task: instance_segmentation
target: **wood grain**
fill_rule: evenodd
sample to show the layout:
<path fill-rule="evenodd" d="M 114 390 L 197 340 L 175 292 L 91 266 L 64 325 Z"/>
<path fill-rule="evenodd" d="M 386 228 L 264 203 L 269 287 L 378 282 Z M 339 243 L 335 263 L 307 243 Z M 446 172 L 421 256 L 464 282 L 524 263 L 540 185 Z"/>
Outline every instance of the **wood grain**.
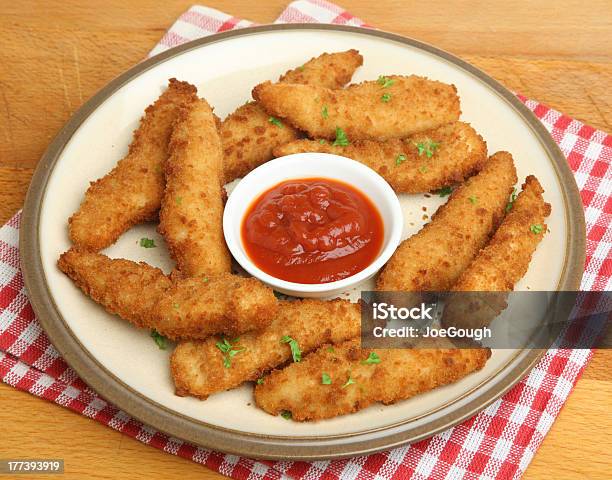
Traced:
<path fill-rule="evenodd" d="M 107 82 L 142 59 L 172 23 L 193 1 L 120 0 L 81 2 L 74 0 L 2 2 L 0 6 L 0 199 L 0 222 L 4 223 L 22 204 L 32 172 L 49 142 L 76 109 Z M 372 25 L 434 44 L 475 64 L 512 89 L 608 132 L 612 127 L 612 3 L 607 0 L 584 1 L 562 0 L 488 2 L 475 0 L 459 2 L 433 0 L 424 5 L 400 0 L 345 0 L 343 6 Z M 5 385 L 0 385 L 1 457 L 58 457 L 66 459 L 66 478 L 122 478 L 145 479 L 223 478 L 192 462 L 163 453 L 86 418 Z M 598 350 L 527 471 L 526 479 L 571 478 L 609 478 L 612 422 L 609 414 L 612 403 L 612 352 Z M 206 5 L 261 23 L 270 22 L 282 11 L 288 0 L 209 0 Z"/>

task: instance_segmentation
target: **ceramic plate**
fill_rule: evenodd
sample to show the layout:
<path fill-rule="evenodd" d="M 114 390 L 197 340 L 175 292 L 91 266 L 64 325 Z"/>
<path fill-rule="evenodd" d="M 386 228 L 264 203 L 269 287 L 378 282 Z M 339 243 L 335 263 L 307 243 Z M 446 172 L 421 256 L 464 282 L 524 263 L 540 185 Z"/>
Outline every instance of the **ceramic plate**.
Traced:
<path fill-rule="evenodd" d="M 81 108 L 58 135 L 39 164 L 28 195 L 23 219 L 21 252 L 26 283 L 36 314 L 58 351 L 89 385 L 124 411 L 166 433 L 209 448 L 246 456 L 282 459 L 321 459 L 363 454 L 422 439 L 466 419 L 496 399 L 521 378 L 542 354 L 538 351 L 496 350 L 484 369 L 457 382 L 392 406 L 376 405 L 352 415 L 311 423 L 298 423 L 268 415 L 254 406 L 251 385 L 214 395 L 206 401 L 175 396 L 168 365 L 170 350 L 160 351 L 148 333 L 110 315 L 84 295 L 55 267 L 58 256 L 70 247 L 66 220 L 78 207 L 89 182 L 106 174 L 125 153 L 143 110 L 157 98 L 172 76 L 193 83 L 222 118 L 249 99 L 253 85 L 271 79 L 319 54 L 355 48 L 364 56 L 364 63 L 352 80 L 358 82 L 390 74 L 417 74 L 456 85 L 461 99 L 463 121 L 470 122 L 488 143 L 489 151 L 508 150 L 514 155 L 520 184 L 528 174 L 536 174 L 546 190 L 545 199 L 554 207 L 548 222 L 550 230 L 535 254 L 530 269 L 516 288 L 536 290 L 577 289 L 584 262 L 584 221 L 578 191 L 562 154 L 539 122 L 511 93 L 480 71 L 449 54 L 419 42 L 388 33 L 350 27 L 310 25 L 281 25 L 250 28 L 211 36 L 174 49 L 143 62 L 109 84 Z M 161 237 L 156 232 L 153 224 L 137 226 L 104 252 L 110 256 L 145 261 L 168 271 L 173 267 Z M 405 223 L 404 236 L 413 235 L 444 200 L 437 196 L 407 195 L 401 197 Z M 146 249 L 138 247 L 140 237 L 154 238 L 158 248 Z"/>

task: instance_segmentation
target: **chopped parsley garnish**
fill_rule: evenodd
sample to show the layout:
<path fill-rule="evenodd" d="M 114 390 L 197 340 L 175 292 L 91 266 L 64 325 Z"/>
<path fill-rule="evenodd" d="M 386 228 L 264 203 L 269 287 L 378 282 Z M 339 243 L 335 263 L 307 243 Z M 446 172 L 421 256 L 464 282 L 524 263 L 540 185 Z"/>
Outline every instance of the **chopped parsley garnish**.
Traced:
<path fill-rule="evenodd" d="M 472 204 L 476 204 L 478 199 L 477 198 L 477 197 L 473 195 L 468 198 L 469 200 Z"/>
<path fill-rule="evenodd" d="M 264 379 L 263 377 L 258 379 L 257 379 L 256 383 L 258 384 L 256 385 L 262 385 L 264 383 Z"/>
<path fill-rule="evenodd" d="M 508 213 L 513 207 L 515 201 L 517 197 L 517 192 L 516 188 L 514 188 L 512 193 L 510 199 L 505 208 L 506 213 Z"/>
<path fill-rule="evenodd" d="M 349 375 L 349 376 L 345 384 L 341 387 L 344 388 L 348 387 L 348 386 L 356 383 L 354 379 L 350 376 L 350 372 Z"/>
<path fill-rule="evenodd" d="M 381 363 L 381 361 L 380 357 L 374 352 L 371 352 L 368 357 L 367 359 L 361 361 L 362 364 L 368 364 L 368 365 Z"/>
<path fill-rule="evenodd" d="M 340 127 L 336 127 L 336 137 L 334 142 L 333 143 L 334 146 L 348 146 L 350 143 L 348 137 L 347 137 L 345 132 Z"/>
<path fill-rule="evenodd" d="M 335 349 L 331 346 L 330 345 L 327 349 L 327 352 L 331 353 L 335 353 Z"/>
<path fill-rule="evenodd" d="M 284 410 L 279 414 L 286 420 L 291 420 L 292 418 L 292 414 L 290 411 Z"/>
<path fill-rule="evenodd" d="M 436 149 L 439 149 L 440 143 L 429 139 L 427 141 L 415 143 L 419 156 L 422 156 L 424 153 L 428 159 L 432 157 Z"/>
<path fill-rule="evenodd" d="M 246 350 L 246 348 L 235 348 L 236 344 L 239 340 L 239 337 L 236 338 L 230 341 L 224 336 L 220 342 L 216 342 L 216 346 L 223 354 L 223 364 L 225 368 L 231 368 L 231 359 L 237 354 L 241 352 Z"/>
<path fill-rule="evenodd" d="M 321 383 L 324 385 L 330 385 L 332 382 L 331 378 L 329 374 L 324 372 L 323 374 L 322 372 L 322 378 Z"/>
<path fill-rule="evenodd" d="M 427 166 L 423 165 L 421 166 L 420 166 L 418 170 L 419 170 L 420 173 L 424 173 L 427 172 Z"/>
<path fill-rule="evenodd" d="M 149 239 L 149 238 L 144 237 L 140 239 L 140 246 L 144 248 L 154 248 L 156 247 L 155 242 L 153 239 Z"/>
<path fill-rule="evenodd" d="M 396 157 L 395 161 L 396 165 L 401 165 L 405 160 L 406 162 L 406 157 L 404 154 L 400 154 Z"/>
<path fill-rule="evenodd" d="M 173 303 L 172 307 L 175 309 L 179 309 L 180 306 L 179 303 Z"/>
<path fill-rule="evenodd" d="M 181 205 L 182 203 L 182 198 L 181 196 L 177 196 L 175 199 L 175 201 L 177 205 Z"/>
<path fill-rule="evenodd" d="M 209 282 L 209 278 L 208 277 L 204 277 L 203 279 L 202 277 L 202 282 L 205 283 Z"/>
<path fill-rule="evenodd" d="M 159 333 L 154 329 L 152 329 L 150 334 L 152 338 L 153 338 L 159 349 L 164 350 L 166 349 L 167 345 L 167 338 Z"/>
<path fill-rule="evenodd" d="M 395 83 L 395 80 L 389 78 L 381 75 L 380 77 L 379 75 L 377 82 L 384 88 L 390 87 L 391 86 Z"/>
<path fill-rule="evenodd" d="M 290 336 L 285 335 L 281 339 L 281 343 L 288 343 L 291 350 L 293 361 L 297 363 L 301 361 L 301 357 L 302 353 L 299 346 L 298 342 Z"/>
<path fill-rule="evenodd" d="M 305 65 L 302 65 L 298 67 L 298 70 L 303 71 L 305 67 L 303 66 Z"/>
<path fill-rule="evenodd" d="M 282 122 L 278 119 L 272 116 L 271 115 L 268 119 L 269 123 L 270 123 L 277 126 L 282 128 L 283 126 Z"/>
<path fill-rule="evenodd" d="M 535 234 L 540 234 L 543 230 L 543 226 L 540 224 L 534 224 L 530 226 L 530 231 Z"/>
<path fill-rule="evenodd" d="M 440 197 L 445 197 L 451 194 L 453 190 L 452 187 L 448 186 L 447 186 L 433 192 L 439 194 Z"/>
<path fill-rule="evenodd" d="M 319 142 L 319 144 L 323 145 L 326 144 L 326 140 L 324 139 L 320 139 Z"/>
<path fill-rule="evenodd" d="M 381 101 L 384 103 L 386 103 L 390 101 L 391 99 L 391 94 L 389 93 L 384 93 L 381 97 Z"/>
<path fill-rule="evenodd" d="M 324 119 L 327 119 L 329 117 L 327 105 L 324 105 L 321 110 L 321 114 Z"/>

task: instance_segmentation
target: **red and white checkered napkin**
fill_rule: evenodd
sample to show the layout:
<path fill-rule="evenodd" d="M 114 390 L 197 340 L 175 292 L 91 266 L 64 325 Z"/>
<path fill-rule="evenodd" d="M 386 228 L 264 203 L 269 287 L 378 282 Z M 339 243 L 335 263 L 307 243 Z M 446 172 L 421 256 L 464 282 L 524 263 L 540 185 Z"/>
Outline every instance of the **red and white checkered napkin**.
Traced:
<path fill-rule="evenodd" d="M 0 376 L 5 383 L 60 404 L 165 451 L 188 458 L 235 479 L 323 478 L 327 479 L 484 478 L 518 478 L 524 472 L 591 356 L 591 350 L 550 349 L 529 375 L 503 397 L 468 421 L 430 439 L 382 453 L 345 460 L 308 463 L 302 462 L 264 462 L 208 451 L 167 436 L 137 421 L 101 398 L 85 384 L 57 353 L 42 330 L 27 299 L 19 266 L 18 238 L 20 217 L 18 212 L 0 231 Z M 565 154 L 579 186 L 585 210 L 587 230 L 587 260 L 581 286 L 583 290 L 612 290 L 612 260 L 610 253 L 612 242 L 612 137 L 524 97 L 519 97 L 541 120 Z M 220 31 L 253 25 L 249 22 L 206 7 L 194 6 L 179 18 L 152 53 L 157 53 L 184 42 Z M 321 0 L 298 0 L 289 5 L 276 22 L 318 22 L 364 26 L 363 22 L 337 6 Z"/>

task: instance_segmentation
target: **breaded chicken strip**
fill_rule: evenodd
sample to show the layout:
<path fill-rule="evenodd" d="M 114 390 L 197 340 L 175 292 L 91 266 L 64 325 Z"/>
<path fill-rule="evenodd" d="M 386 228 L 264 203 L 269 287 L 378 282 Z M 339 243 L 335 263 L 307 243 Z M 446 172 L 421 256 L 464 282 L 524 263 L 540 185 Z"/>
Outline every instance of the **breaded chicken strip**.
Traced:
<path fill-rule="evenodd" d="M 508 212 L 491 240 L 462 274 L 453 288 L 454 291 L 512 291 L 515 283 L 525 275 L 534 252 L 547 231 L 547 226 L 543 221 L 550 215 L 551 206 L 543 200 L 544 190 L 535 176 L 529 175 L 522 186 L 522 190 L 518 195 L 515 200 L 507 204 Z"/>
<path fill-rule="evenodd" d="M 459 278 L 452 291 L 460 292 L 483 292 L 468 296 L 459 294 L 447 301 L 442 322 L 447 326 L 454 326 L 468 328 L 478 328 L 489 324 L 506 306 L 506 294 L 497 295 L 489 292 L 505 292 L 512 291 L 515 285 L 526 273 L 533 254 L 548 229 L 544 221 L 551 211 L 550 204 L 545 202 L 542 195 L 544 191 L 535 176 L 528 176 L 518 196 L 507 207 L 508 213 L 490 241 L 479 253 Z"/>
<path fill-rule="evenodd" d="M 278 303 L 271 289 L 253 277 L 247 278 L 227 273 L 207 277 L 195 277 L 176 280 L 155 305 L 150 320 L 152 327 L 169 338 L 200 339 L 219 333 L 235 335 L 268 327 L 278 309 Z"/>
<path fill-rule="evenodd" d="M 272 150 L 276 146 L 299 138 L 299 132 L 285 122 L 279 119 L 274 119 L 256 102 L 248 102 L 240 107 L 226 118 L 221 124 L 220 131 L 223 147 L 224 174 L 227 182 L 244 176 L 258 166 L 273 158 Z"/>
<path fill-rule="evenodd" d="M 281 364 L 288 362 L 292 357 L 290 345 L 282 339 L 288 337 L 296 341 L 302 354 L 309 352 L 326 342 L 339 342 L 360 335 L 360 306 L 344 300 L 323 301 L 318 300 L 280 301 L 278 311 L 271 324 L 262 330 L 244 334 L 232 342 L 234 350 L 241 350 L 228 362 L 227 353 L 218 347 L 223 344 L 223 338 L 212 337 L 204 341 L 194 341 L 179 343 L 171 358 L 171 368 L 178 396 L 191 395 L 204 399 L 213 393 L 236 387 L 246 381 L 258 379 L 262 374 Z"/>
<path fill-rule="evenodd" d="M 139 263 L 125 259 L 111 259 L 105 255 L 74 247 L 61 255 L 58 261 L 59 269 L 72 279 L 77 286 L 87 295 L 100 304 L 110 313 L 115 314 L 141 328 L 149 328 L 151 313 L 157 303 L 172 285 L 172 281 L 158 268 L 149 265 L 143 262 Z"/>
<path fill-rule="evenodd" d="M 115 314 L 141 328 L 151 328 L 170 338 L 204 338 L 216 333 L 238 334 L 250 330 L 262 328 L 269 324 L 277 309 L 277 302 L 271 290 L 256 280 L 225 274 L 207 277 L 171 280 L 158 268 L 124 259 L 111 259 L 101 254 L 73 248 L 61 255 L 58 264 L 59 268 L 74 281 L 79 288 L 108 311 Z"/>
<path fill-rule="evenodd" d="M 416 234 L 403 241 L 385 266 L 377 281 L 377 289 L 383 291 L 443 291 L 450 290 L 461 274 L 488 240 L 501 219 L 513 186 L 517 182 L 516 172 L 511 155 L 506 152 L 497 152 L 487 161 L 479 174 L 470 178 L 452 193 L 447 203 L 439 208 L 428 223 Z"/>
<path fill-rule="evenodd" d="M 222 189 L 223 179 L 222 153 L 220 140 L 211 108 L 205 100 L 195 98 L 179 110 L 170 142 L 170 155 L 166 164 L 166 184 L 160 212 L 160 223 L 158 229 L 165 239 L 172 257 L 176 260 L 178 270 L 185 276 L 214 275 L 231 271 L 231 258 L 224 239 L 222 227 L 223 205 Z"/>
<path fill-rule="evenodd" d="M 336 146 L 329 142 L 317 140 L 298 140 L 274 149 L 275 157 L 303 152 L 322 152 L 345 156 L 365 164 L 380 174 L 392 187 L 397 193 L 414 193 L 431 191 L 462 181 L 480 169 L 486 160 L 487 156 L 486 144 L 480 135 L 468 124 L 461 122 L 455 122 L 425 132 L 412 135 L 404 139 L 393 139 L 385 141 L 358 140 L 347 146 Z"/>
<path fill-rule="evenodd" d="M 238 108 L 221 123 L 220 132 L 223 144 L 225 179 L 227 183 L 245 175 L 258 166 L 273 158 L 272 151 L 274 147 L 294 140 L 299 137 L 299 132 L 282 120 L 276 121 L 256 102 L 250 102 Z M 281 77 L 279 82 L 286 83 L 317 85 L 333 89 L 341 88 L 349 82 L 354 72 L 363 62 L 363 58 L 355 49 L 342 52 L 325 53 L 310 60 L 300 67 L 290 70 Z"/>
<path fill-rule="evenodd" d="M 334 90 L 318 86 L 308 85 L 263 83 L 254 88 L 253 97 L 272 115 L 284 118 L 294 127 L 307 132 L 310 137 L 332 139 L 338 136 L 338 128 L 344 132 L 350 141 L 365 139 L 383 140 L 393 138 L 403 138 L 416 133 L 429 130 L 458 120 L 460 113 L 459 99 L 455 86 L 417 76 L 392 76 L 351 86 L 344 90 Z"/>
<path fill-rule="evenodd" d="M 325 346 L 308 356 L 300 363 L 292 364 L 281 370 L 275 370 L 255 387 L 255 401 L 260 408 L 273 415 L 289 411 L 293 419 L 297 421 L 319 420 L 356 412 L 376 402 L 391 404 L 456 381 L 483 367 L 492 353 L 487 349 L 456 349 L 374 350 L 360 349 L 358 338 L 330 347 Z"/>
<path fill-rule="evenodd" d="M 356 49 L 351 49 L 346 51 L 329 53 L 324 53 L 311 59 L 301 66 L 288 71 L 280 77 L 279 82 L 284 83 L 310 85 L 316 85 L 332 89 L 337 89 L 341 88 L 349 82 L 357 68 L 363 64 L 363 57 Z"/>
<path fill-rule="evenodd" d="M 164 188 L 163 170 L 168 154 L 168 144 L 173 124 L 180 106 L 196 97 L 196 88 L 188 83 L 171 79 L 168 87 L 155 103 L 147 108 L 138 128 L 135 132 L 128 153 L 109 174 L 91 184 L 87 191 L 78 211 L 69 219 L 69 235 L 75 245 L 98 251 L 114 243 L 121 234 L 136 224 L 156 219 Z"/>

